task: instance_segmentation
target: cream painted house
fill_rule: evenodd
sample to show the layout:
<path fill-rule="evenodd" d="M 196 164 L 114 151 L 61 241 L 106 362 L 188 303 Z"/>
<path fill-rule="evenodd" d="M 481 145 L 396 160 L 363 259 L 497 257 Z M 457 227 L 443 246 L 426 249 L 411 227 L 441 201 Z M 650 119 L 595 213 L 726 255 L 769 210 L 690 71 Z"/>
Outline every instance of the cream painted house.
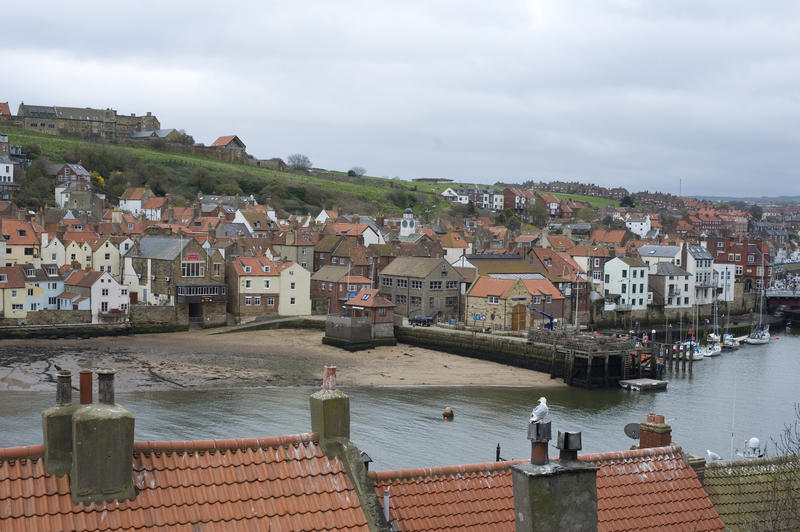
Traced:
<path fill-rule="evenodd" d="M 74 240 L 65 241 L 65 260 L 64 264 L 69 264 L 78 263 L 80 269 L 87 267 L 86 263 L 83 244 Z"/>
<path fill-rule="evenodd" d="M 49 238 L 47 233 L 43 233 L 41 239 L 42 246 L 41 249 L 41 257 L 42 263 L 49 264 L 55 264 L 59 266 L 66 264 L 66 255 L 65 246 L 58 237 Z"/>
<path fill-rule="evenodd" d="M 92 260 L 92 269 L 95 271 L 110 273 L 113 278 L 119 282 L 121 279 L 121 262 L 119 249 L 112 243 L 109 238 L 95 240 L 89 243 L 91 248 Z"/>
<path fill-rule="evenodd" d="M 290 316 L 307 315 L 311 313 L 310 285 L 311 272 L 294 262 L 274 261 L 263 255 L 263 257 L 233 257 L 228 261 L 226 278 L 229 287 L 228 312 L 234 314 L 240 322 L 250 321 L 260 316 L 271 315 Z"/>
<path fill-rule="evenodd" d="M 0 310 L 4 319 L 23 319 L 27 317 L 26 302 L 27 294 L 24 280 L 19 267 L 0 267 Z"/>

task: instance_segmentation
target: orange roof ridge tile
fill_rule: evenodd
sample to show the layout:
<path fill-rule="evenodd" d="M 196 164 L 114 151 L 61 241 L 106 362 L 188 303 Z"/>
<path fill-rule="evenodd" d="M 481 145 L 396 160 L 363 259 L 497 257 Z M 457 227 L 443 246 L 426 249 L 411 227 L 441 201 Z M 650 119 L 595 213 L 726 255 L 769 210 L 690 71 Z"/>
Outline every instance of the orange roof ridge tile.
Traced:
<path fill-rule="evenodd" d="M 32 445 L 30 446 L 21 446 L 4 448 L 0 448 L 0 461 L 7 460 L 12 460 L 22 458 L 30 458 L 44 456 L 44 445 Z"/>
<path fill-rule="evenodd" d="M 422 468 L 400 470 L 370 471 L 368 476 L 373 480 L 388 480 L 413 477 L 421 477 L 473 473 L 488 471 L 493 471 L 529 461 L 524 459 L 499 462 L 490 462 Z"/>
<path fill-rule="evenodd" d="M 679 455 L 681 452 L 681 446 L 674 444 L 664 447 L 658 447 L 599 453 L 580 455 L 579 458 L 583 461 L 587 462 L 610 461 L 630 459 L 651 456 L 658 456 L 668 454 Z"/>
<path fill-rule="evenodd" d="M 300 433 L 273 437 L 205 440 L 191 440 L 183 441 L 179 440 L 167 441 L 140 441 L 134 442 L 134 452 L 169 451 L 187 451 L 258 448 L 281 447 L 305 443 L 317 443 L 317 433 Z"/>

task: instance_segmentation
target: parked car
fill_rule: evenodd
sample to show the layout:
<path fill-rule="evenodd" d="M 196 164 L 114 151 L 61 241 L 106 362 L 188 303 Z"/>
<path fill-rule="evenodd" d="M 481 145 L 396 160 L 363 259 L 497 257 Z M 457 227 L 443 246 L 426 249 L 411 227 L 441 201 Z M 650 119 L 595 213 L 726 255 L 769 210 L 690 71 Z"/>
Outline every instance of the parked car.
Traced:
<path fill-rule="evenodd" d="M 434 316 L 417 315 L 410 319 L 410 324 L 413 326 L 417 325 L 424 326 L 431 326 L 434 322 Z"/>

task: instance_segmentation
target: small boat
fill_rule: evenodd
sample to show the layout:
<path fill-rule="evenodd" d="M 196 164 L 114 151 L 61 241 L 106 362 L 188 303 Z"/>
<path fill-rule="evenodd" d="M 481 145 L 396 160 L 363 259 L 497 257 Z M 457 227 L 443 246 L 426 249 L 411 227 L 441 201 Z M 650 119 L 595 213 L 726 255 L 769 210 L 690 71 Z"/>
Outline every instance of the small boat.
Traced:
<path fill-rule="evenodd" d="M 712 343 L 702 349 L 704 357 L 712 357 L 719 356 L 722 351 L 722 347 L 716 343 Z"/>
<path fill-rule="evenodd" d="M 728 333 L 723 334 L 723 338 L 721 346 L 722 350 L 734 350 L 740 348 L 740 342 L 732 335 Z"/>

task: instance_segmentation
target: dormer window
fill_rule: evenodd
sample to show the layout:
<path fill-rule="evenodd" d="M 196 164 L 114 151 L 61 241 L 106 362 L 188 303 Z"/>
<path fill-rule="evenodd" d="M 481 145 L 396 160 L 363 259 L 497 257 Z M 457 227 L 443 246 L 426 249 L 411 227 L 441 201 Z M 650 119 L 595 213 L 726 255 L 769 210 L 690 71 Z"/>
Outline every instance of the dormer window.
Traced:
<path fill-rule="evenodd" d="M 0 274 L 0 282 L 7 282 L 7 275 L 5 274 Z"/>
<path fill-rule="evenodd" d="M 30 268 L 29 269 L 25 269 L 25 275 L 28 277 L 33 277 L 35 272 L 34 273 L 34 269 Z"/>
<path fill-rule="evenodd" d="M 265 273 L 269 273 L 271 271 L 271 267 L 269 265 L 265 265 L 263 268 L 263 269 Z"/>
<path fill-rule="evenodd" d="M 244 272 L 247 273 L 251 273 L 251 266 L 245 266 L 244 268 Z"/>
<path fill-rule="evenodd" d="M 26 231 L 18 228 L 17 233 L 19 237 L 22 237 L 26 236 Z"/>
<path fill-rule="evenodd" d="M 370 298 L 370 294 L 364 294 L 361 299 L 363 301 L 365 301 L 369 299 Z"/>

